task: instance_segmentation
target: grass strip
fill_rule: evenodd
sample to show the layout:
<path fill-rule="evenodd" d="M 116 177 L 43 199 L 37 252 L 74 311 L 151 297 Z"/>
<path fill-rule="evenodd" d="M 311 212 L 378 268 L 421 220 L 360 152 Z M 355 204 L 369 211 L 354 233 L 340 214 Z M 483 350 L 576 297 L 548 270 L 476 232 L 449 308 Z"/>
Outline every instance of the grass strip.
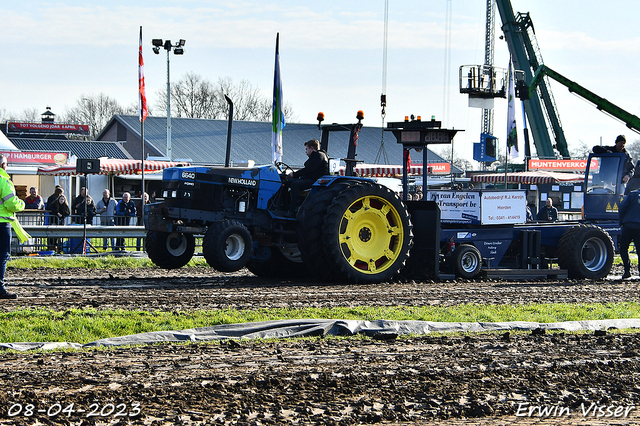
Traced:
<path fill-rule="evenodd" d="M 60 256 L 48 256 L 40 257 L 32 256 L 14 257 L 7 263 L 7 268 L 22 269 L 44 268 L 59 269 L 84 268 L 93 269 L 126 269 L 147 268 L 156 267 L 154 263 L 145 257 L 129 257 L 113 256 L 112 255 L 99 257 L 85 256 L 64 257 Z M 193 257 L 185 267 L 192 267 L 207 266 L 205 259 L 202 257 Z"/>
<path fill-rule="evenodd" d="M 98 310 L 89 308 L 55 311 L 44 309 L 20 308 L 10 312 L 0 313 L 0 341 L 5 343 L 18 342 L 50 342 L 63 341 L 85 343 L 100 339 L 154 331 L 177 330 L 218 325 L 272 320 L 295 319 L 412 320 L 447 322 L 502 322 L 506 321 L 553 322 L 580 320 L 640 318 L 640 304 L 635 302 L 600 304 L 547 304 L 509 305 L 484 305 L 470 304 L 448 307 L 435 306 L 419 307 L 349 307 L 327 308 L 237 310 L 195 311 L 156 311 Z"/>

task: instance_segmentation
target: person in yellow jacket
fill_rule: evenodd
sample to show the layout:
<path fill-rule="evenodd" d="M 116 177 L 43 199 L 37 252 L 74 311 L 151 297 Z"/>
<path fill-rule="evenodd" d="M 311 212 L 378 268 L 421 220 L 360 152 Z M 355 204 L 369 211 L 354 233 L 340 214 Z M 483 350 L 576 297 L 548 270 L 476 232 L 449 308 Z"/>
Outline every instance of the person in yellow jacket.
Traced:
<path fill-rule="evenodd" d="M 13 228 L 19 240 L 23 242 L 27 240 L 29 236 L 22 228 L 14 214 L 25 209 L 25 203 L 15 194 L 15 188 L 6 171 L 7 167 L 7 159 L 5 155 L 0 154 L 0 299 L 16 299 L 17 295 L 6 290 L 4 282 L 4 278 L 6 270 L 6 265 L 10 257 L 11 240 L 12 236 L 11 230 Z"/>

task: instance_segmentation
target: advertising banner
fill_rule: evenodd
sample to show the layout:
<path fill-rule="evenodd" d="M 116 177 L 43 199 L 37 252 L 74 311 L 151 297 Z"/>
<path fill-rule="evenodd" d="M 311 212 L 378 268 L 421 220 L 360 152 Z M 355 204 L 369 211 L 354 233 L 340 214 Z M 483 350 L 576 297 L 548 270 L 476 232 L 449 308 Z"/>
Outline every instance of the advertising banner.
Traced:
<path fill-rule="evenodd" d="M 43 152 L 31 151 L 27 152 L 5 151 L 0 151 L 3 155 L 7 156 L 8 164 L 25 164 L 48 165 L 57 165 L 66 164 L 69 154 L 65 152 Z"/>
<path fill-rule="evenodd" d="M 572 172 L 570 171 L 581 172 L 585 172 L 588 160 L 586 159 L 529 159 L 529 170 L 538 170 L 559 171 Z M 598 165 L 597 159 L 591 159 L 591 169 L 597 169 Z"/>
<path fill-rule="evenodd" d="M 512 191 L 499 191 L 483 192 L 481 199 L 481 209 L 482 213 L 481 222 L 483 225 L 492 224 L 518 224 L 526 222 L 526 191 Z"/>
<path fill-rule="evenodd" d="M 480 224 L 480 191 L 428 191 L 425 195 L 426 199 L 430 201 L 436 201 L 440 208 L 441 212 L 441 221 L 444 223 L 453 223 Z"/>
<path fill-rule="evenodd" d="M 29 123 L 7 122 L 7 133 L 11 134 L 20 133 L 29 133 L 38 134 L 47 133 L 70 134 L 76 134 L 89 135 L 89 125 L 69 124 L 43 123 Z"/>

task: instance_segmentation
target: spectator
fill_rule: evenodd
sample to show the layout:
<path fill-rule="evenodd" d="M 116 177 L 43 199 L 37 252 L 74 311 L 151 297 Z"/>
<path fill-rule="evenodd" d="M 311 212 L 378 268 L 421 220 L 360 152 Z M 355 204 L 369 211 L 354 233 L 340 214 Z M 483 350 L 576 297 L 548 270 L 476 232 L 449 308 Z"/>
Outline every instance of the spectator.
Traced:
<path fill-rule="evenodd" d="M 45 216 L 46 220 L 47 220 L 45 224 L 52 225 L 57 224 L 57 219 L 55 215 L 51 210 L 54 205 L 59 197 L 64 194 L 64 191 L 60 185 L 56 185 L 55 189 L 53 194 L 48 197 L 45 207 L 49 214 Z M 48 250 L 55 250 L 56 239 L 50 238 L 48 240 Z"/>
<path fill-rule="evenodd" d="M 595 153 L 625 153 L 625 162 L 623 166 L 624 168 L 622 182 L 626 184 L 634 172 L 634 168 L 632 159 L 630 155 L 626 149 L 625 150 L 626 139 L 624 135 L 620 135 L 616 138 L 614 146 L 594 146 L 592 150 Z"/>
<path fill-rule="evenodd" d="M 30 195 L 24 199 L 25 205 L 25 209 L 40 210 L 44 210 L 44 202 L 41 196 L 37 194 L 37 189 L 34 187 L 30 187 Z"/>
<path fill-rule="evenodd" d="M 100 213 L 100 226 L 115 226 L 115 212 L 117 205 L 116 201 L 111 195 L 109 189 L 103 189 L 103 196 L 98 202 L 96 207 L 98 215 Z M 108 245 L 108 239 L 104 237 L 103 242 L 103 250 L 107 251 Z M 115 239 L 110 237 L 111 243 L 111 249 L 115 251 Z"/>
<path fill-rule="evenodd" d="M 141 200 L 136 203 L 137 219 L 137 224 L 138 226 L 142 226 L 144 225 L 143 221 L 144 215 L 144 206 L 141 197 Z M 142 242 L 142 238 L 138 237 L 137 240 L 137 251 L 141 251 Z M 144 204 L 148 204 L 150 202 L 148 193 L 144 192 Z"/>
<path fill-rule="evenodd" d="M 62 194 L 64 193 L 64 191 L 60 185 L 56 185 L 55 188 L 54 193 L 48 197 L 45 207 L 48 211 L 49 210 L 49 206 L 51 206 L 54 201 Z"/>
<path fill-rule="evenodd" d="M 545 206 L 540 209 L 537 216 L 537 221 L 549 222 L 553 222 L 557 221 L 558 215 L 558 211 L 553 205 L 552 198 L 547 198 L 546 201 Z"/>
<path fill-rule="evenodd" d="M 531 208 L 527 205 L 526 208 L 526 222 L 528 223 L 533 222 L 533 216 Z"/>
<path fill-rule="evenodd" d="M 70 208 L 67 201 L 65 196 L 61 194 L 61 195 L 52 202 L 49 207 L 50 215 L 50 225 L 64 225 L 66 216 L 67 218 L 70 214 Z M 62 239 L 53 238 L 49 238 L 48 242 L 49 250 L 54 250 L 59 253 L 62 253 Z"/>
<path fill-rule="evenodd" d="M 633 191 L 639 189 L 640 189 L 640 162 L 639 160 L 636 164 L 634 173 L 627 183 L 624 194 L 625 196 L 629 194 Z"/>
<path fill-rule="evenodd" d="M 80 195 L 76 197 L 73 203 L 73 208 L 74 222 L 78 224 L 84 224 L 85 218 L 85 204 L 86 206 L 86 216 L 87 224 L 91 224 L 94 217 L 96 213 L 96 207 L 94 202 L 91 196 L 86 193 L 86 188 L 82 186 Z M 85 196 L 86 198 L 86 204 L 85 201 Z"/>
<path fill-rule="evenodd" d="M 131 217 L 136 216 L 136 208 L 135 204 L 131 199 L 130 193 L 126 192 L 123 195 L 122 200 L 117 204 L 116 211 L 117 221 L 119 226 L 129 226 L 130 224 Z M 116 239 L 116 250 L 125 250 L 125 239 L 121 237 Z"/>
<path fill-rule="evenodd" d="M 620 247 L 620 256 L 623 262 L 624 272 L 621 279 L 631 278 L 630 269 L 631 265 L 628 250 L 632 240 L 637 250 L 640 245 L 640 190 L 635 190 L 625 197 L 619 208 L 619 221 L 621 226 Z"/>

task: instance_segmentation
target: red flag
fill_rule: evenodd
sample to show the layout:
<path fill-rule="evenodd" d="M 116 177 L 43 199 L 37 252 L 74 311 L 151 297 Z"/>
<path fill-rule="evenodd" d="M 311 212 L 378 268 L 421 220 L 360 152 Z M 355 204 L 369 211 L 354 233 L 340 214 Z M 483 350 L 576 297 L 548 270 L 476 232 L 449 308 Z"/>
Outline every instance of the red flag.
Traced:
<path fill-rule="evenodd" d="M 139 61 L 139 118 L 141 122 L 145 120 L 148 114 L 146 95 L 145 91 L 144 68 L 143 56 L 142 45 L 142 25 L 140 28 Z"/>
<path fill-rule="evenodd" d="M 406 149 L 405 151 L 404 149 L 404 155 L 406 166 L 406 167 L 408 174 L 412 166 L 410 154 L 410 150 Z"/>

